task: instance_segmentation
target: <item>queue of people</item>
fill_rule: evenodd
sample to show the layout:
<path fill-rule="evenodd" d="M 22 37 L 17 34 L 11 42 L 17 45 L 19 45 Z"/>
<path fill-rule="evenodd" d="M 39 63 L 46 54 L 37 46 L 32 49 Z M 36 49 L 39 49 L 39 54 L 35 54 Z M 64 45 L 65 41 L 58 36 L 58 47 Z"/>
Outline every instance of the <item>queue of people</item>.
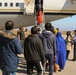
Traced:
<path fill-rule="evenodd" d="M 32 75 L 33 73 L 33 71 L 34 67 L 35 67 L 37 71 L 37 75 L 44 75 L 46 72 L 47 67 L 50 67 L 48 68 L 49 74 L 49 75 L 53 75 L 54 70 L 55 72 L 57 71 L 56 68 L 58 67 L 58 71 L 64 70 L 66 62 L 66 58 L 67 60 L 70 52 L 70 51 L 72 48 L 73 42 L 74 44 L 74 54 L 73 61 L 75 61 L 76 59 L 76 29 L 74 32 L 74 38 L 72 37 L 71 32 L 67 32 L 66 35 L 67 35 L 66 39 L 63 38 L 61 33 L 57 27 L 56 32 L 54 32 L 54 28 L 51 23 L 48 23 L 48 21 L 45 25 L 45 30 L 42 31 L 42 33 L 40 33 L 40 28 L 37 26 L 32 27 L 31 30 L 31 34 L 25 38 L 25 32 L 23 31 L 24 29 L 24 27 L 19 28 L 18 33 L 17 31 L 17 35 L 16 35 L 12 32 L 13 26 L 14 28 L 14 23 L 10 20 L 5 23 L 5 31 L 0 31 L 0 67 L 2 71 L 2 75 L 16 75 L 16 73 L 19 61 L 18 56 L 16 55 L 21 54 L 22 54 L 22 49 L 24 50 L 23 52 L 25 60 L 26 60 L 27 66 L 27 75 Z M 27 32 L 27 28 L 25 31 Z M 56 63 L 58 66 L 55 65 Z"/>

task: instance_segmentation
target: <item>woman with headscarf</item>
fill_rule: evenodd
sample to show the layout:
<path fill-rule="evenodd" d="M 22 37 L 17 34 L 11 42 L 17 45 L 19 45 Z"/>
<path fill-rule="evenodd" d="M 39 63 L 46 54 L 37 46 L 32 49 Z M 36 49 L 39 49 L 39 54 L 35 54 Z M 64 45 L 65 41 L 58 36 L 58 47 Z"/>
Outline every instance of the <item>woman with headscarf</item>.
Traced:
<path fill-rule="evenodd" d="M 72 49 L 73 41 L 72 40 L 72 36 L 70 31 L 67 31 L 66 36 L 67 34 L 66 40 L 65 38 L 66 46 L 66 50 L 67 56 L 66 54 L 66 59 L 68 59 L 69 54 Z"/>
<path fill-rule="evenodd" d="M 56 58 L 57 56 L 56 62 L 59 66 L 60 67 L 60 71 L 64 69 L 66 61 L 66 47 L 64 38 L 62 37 L 61 32 L 58 32 L 56 36 L 56 41 L 57 51 Z"/>

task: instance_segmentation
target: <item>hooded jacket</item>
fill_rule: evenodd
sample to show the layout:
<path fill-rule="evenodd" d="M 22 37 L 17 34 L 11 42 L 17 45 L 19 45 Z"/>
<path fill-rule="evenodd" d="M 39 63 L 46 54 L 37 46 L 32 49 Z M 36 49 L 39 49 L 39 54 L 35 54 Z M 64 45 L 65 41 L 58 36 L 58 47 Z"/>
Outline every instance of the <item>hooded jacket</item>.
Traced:
<path fill-rule="evenodd" d="M 12 72 L 17 71 L 18 62 L 19 62 L 17 55 L 17 54 L 21 54 L 22 53 L 22 49 L 19 41 L 15 34 L 14 34 L 8 30 L 6 31 L 0 31 L 0 66 L 3 71 L 8 71 Z"/>
<path fill-rule="evenodd" d="M 44 30 L 46 31 L 41 32 L 43 33 L 39 35 L 40 39 L 41 39 L 45 50 L 45 54 L 53 54 L 53 52 L 55 56 L 56 52 L 56 39 L 54 34 L 50 31 Z"/>
<path fill-rule="evenodd" d="M 27 37 L 24 42 L 24 55 L 27 62 L 34 61 L 40 61 L 45 62 L 45 56 L 43 47 L 42 43 L 40 39 L 37 35 L 31 35 Z"/>

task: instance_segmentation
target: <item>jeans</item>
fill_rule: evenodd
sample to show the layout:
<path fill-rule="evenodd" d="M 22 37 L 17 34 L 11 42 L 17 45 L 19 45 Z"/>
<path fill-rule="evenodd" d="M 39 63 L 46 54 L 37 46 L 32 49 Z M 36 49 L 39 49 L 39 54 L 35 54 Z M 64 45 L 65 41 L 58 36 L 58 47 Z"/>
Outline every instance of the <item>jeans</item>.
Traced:
<path fill-rule="evenodd" d="M 2 71 L 2 75 L 16 75 L 16 72 L 12 72 L 6 71 Z"/>
<path fill-rule="evenodd" d="M 49 75 L 53 75 L 54 67 L 53 66 L 54 62 L 54 58 L 53 54 L 46 54 L 46 59 L 48 60 L 49 64 Z"/>

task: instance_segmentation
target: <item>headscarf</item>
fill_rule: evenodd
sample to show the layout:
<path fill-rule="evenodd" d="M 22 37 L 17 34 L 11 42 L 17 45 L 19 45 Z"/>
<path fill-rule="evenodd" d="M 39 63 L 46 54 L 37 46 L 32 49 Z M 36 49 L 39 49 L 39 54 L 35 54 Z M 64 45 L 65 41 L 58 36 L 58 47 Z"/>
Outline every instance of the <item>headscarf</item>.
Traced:
<path fill-rule="evenodd" d="M 66 48 L 65 41 L 61 34 L 61 32 L 58 32 L 56 36 L 56 40 L 57 52 L 57 58 L 56 63 L 61 67 L 59 68 L 64 69 L 65 64 L 66 60 Z"/>

